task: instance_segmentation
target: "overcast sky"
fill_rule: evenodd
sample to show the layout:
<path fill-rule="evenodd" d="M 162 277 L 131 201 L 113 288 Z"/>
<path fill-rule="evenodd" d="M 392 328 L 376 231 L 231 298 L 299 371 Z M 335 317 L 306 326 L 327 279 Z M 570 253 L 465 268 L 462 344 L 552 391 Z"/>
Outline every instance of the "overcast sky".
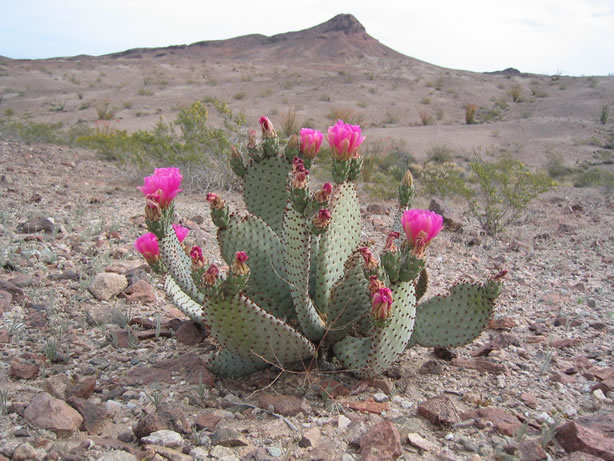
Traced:
<path fill-rule="evenodd" d="M 566 75 L 606 75 L 614 73 L 614 0 L 380 0 L 376 1 L 318 0 L 211 1 L 207 0 L 0 0 L 0 55 L 16 58 L 42 58 L 83 54 L 98 55 L 138 47 L 155 47 L 234 37 L 252 33 L 268 35 L 304 29 L 322 23 L 340 13 L 351 13 L 363 24 L 369 34 L 384 44 L 406 55 L 445 67 L 477 71 L 490 71 L 513 67 L 521 71 L 548 74 L 560 72 Z"/>

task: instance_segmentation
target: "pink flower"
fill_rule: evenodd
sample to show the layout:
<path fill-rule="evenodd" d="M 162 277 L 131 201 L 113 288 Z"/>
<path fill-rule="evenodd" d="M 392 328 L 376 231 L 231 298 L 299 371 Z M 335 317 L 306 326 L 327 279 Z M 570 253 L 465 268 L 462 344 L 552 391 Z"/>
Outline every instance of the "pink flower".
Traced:
<path fill-rule="evenodd" d="M 231 272 L 238 276 L 246 276 L 249 272 L 249 268 L 246 263 L 248 259 L 247 254 L 243 251 L 239 251 L 235 253 L 235 259 L 231 267 Z"/>
<path fill-rule="evenodd" d="M 311 159 L 315 158 L 320 148 L 323 139 L 323 135 L 320 131 L 307 128 L 302 128 L 300 131 L 300 151 L 306 158 Z"/>
<path fill-rule="evenodd" d="M 189 233 L 189 229 L 186 228 L 177 224 L 172 225 L 178 238 L 179 242 L 182 242 Z"/>
<path fill-rule="evenodd" d="M 276 137 L 277 135 L 273 125 L 269 118 L 265 116 L 261 116 L 259 120 L 262 130 L 262 135 L 265 139 L 266 138 Z"/>
<path fill-rule="evenodd" d="M 321 204 L 327 202 L 332 194 L 332 187 L 331 183 L 326 182 L 328 183 L 323 184 L 322 188 L 317 192 L 315 194 L 315 198 L 317 202 Z"/>
<path fill-rule="evenodd" d="M 202 250 L 199 246 L 195 245 L 191 248 L 189 255 L 192 261 L 192 265 L 194 269 L 199 269 L 203 267 L 205 263 L 205 258 L 203 254 Z"/>
<path fill-rule="evenodd" d="M 402 216 L 401 223 L 407 238 L 415 252 L 419 255 L 433 238 L 441 231 L 443 224 L 443 217 L 429 210 L 412 209 L 405 212 Z"/>
<path fill-rule="evenodd" d="M 393 302 L 392 292 L 389 288 L 383 287 L 377 290 L 374 294 L 372 298 L 372 305 L 371 312 L 373 316 L 376 320 L 385 320 L 390 315 L 391 311 L 391 306 Z"/>
<path fill-rule="evenodd" d="M 366 138 L 362 136 L 360 126 L 356 125 L 346 124 L 341 119 L 336 124 L 328 128 L 327 140 L 331 148 L 333 157 L 337 160 L 348 160 L 357 156 L 357 152 L 360 145 Z"/>
<path fill-rule="evenodd" d="M 162 209 L 167 208 L 178 193 L 182 191 L 181 186 L 182 177 L 179 168 L 156 168 L 153 175 L 144 178 L 144 185 L 138 188 L 145 195 L 148 200 L 152 200 L 159 204 Z"/>
<path fill-rule="evenodd" d="M 134 242 L 134 246 L 137 251 L 142 254 L 148 263 L 153 263 L 159 260 L 160 256 L 159 247 L 157 237 L 153 233 L 149 232 L 140 237 Z"/>
<path fill-rule="evenodd" d="M 216 284 L 218 275 L 219 274 L 219 270 L 215 264 L 211 264 L 205 273 L 202 277 L 202 280 L 204 284 L 209 286 L 213 286 Z"/>
<path fill-rule="evenodd" d="M 225 203 L 223 199 L 216 194 L 211 192 L 210 192 L 206 194 L 206 199 L 209 203 L 212 208 L 215 209 L 220 209 L 224 207 Z"/>

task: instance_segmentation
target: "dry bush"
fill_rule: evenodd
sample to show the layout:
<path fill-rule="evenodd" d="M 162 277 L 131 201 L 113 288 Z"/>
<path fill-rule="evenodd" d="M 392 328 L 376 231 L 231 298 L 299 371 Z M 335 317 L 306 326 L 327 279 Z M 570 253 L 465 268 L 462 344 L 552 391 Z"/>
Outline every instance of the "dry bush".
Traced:
<path fill-rule="evenodd" d="M 514 83 L 510 88 L 509 92 L 508 93 L 513 101 L 517 103 L 522 101 L 522 95 L 523 91 L 522 86 L 518 83 Z"/>
<path fill-rule="evenodd" d="M 334 121 L 338 120 L 342 120 L 346 123 L 354 125 L 365 125 L 366 121 L 366 114 L 353 108 L 345 106 L 335 106 L 329 111 L 328 116 L 329 119 Z"/>
<path fill-rule="evenodd" d="M 290 136 L 299 132 L 299 124 L 297 116 L 297 111 L 295 107 L 289 107 L 281 116 L 280 123 L 280 127 L 282 132 L 285 137 L 290 137 Z"/>
<path fill-rule="evenodd" d="M 471 124 L 475 123 L 475 115 L 477 110 L 477 106 L 474 104 L 466 104 L 465 107 L 465 116 L 466 124 Z"/>
<path fill-rule="evenodd" d="M 421 110 L 420 109 L 419 114 L 420 118 L 423 125 L 425 126 L 433 124 L 434 120 L 434 119 L 431 113 L 427 111 Z"/>

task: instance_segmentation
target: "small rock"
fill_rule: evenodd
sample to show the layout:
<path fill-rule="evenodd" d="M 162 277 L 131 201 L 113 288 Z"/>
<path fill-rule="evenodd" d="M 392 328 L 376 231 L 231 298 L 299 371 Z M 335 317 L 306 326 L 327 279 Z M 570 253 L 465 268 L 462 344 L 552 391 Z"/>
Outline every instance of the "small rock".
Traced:
<path fill-rule="evenodd" d="M 521 393 L 520 398 L 526 406 L 532 409 L 536 409 L 537 407 L 537 400 L 534 394 L 528 393 L 524 392 L 526 393 Z"/>
<path fill-rule="evenodd" d="M 374 203 L 376 204 L 369 204 L 367 207 L 367 211 L 369 214 L 378 215 L 386 215 L 387 211 L 386 207 L 380 204 Z"/>
<path fill-rule="evenodd" d="M 464 413 L 461 416 L 463 420 L 472 419 L 484 419 L 491 422 L 500 433 L 504 435 L 513 436 L 522 425 L 521 421 L 512 413 L 508 410 L 501 408 L 494 408 L 490 407 L 488 408 L 481 408 Z"/>
<path fill-rule="evenodd" d="M 145 444 L 160 445 L 166 447 L 178 447 L 182 445 L 183 441 L 182 436 L 178 433 L 174 431 L 168 430 L 159 430 L 152 433 L 145 437 L 141 438 L 141 442 Z"/>
<path fill-rule="evenodd" d="M 280 448 L 272 446 L 268 446 L 267 449 L 268 454 L 274 458 L 276 458 L 281 457 L 282 453 L 282 451 Z"/>
<path fill-rule="evenodd" d="M 189 455 L 194 461 L 207 461 L 209 458 L 209 453 L 204 449 L 199 447 L 195 447 L 190 450 Z"/>
<path fill-rule="evenodd" d="M 385 402 L 389 400 L 389 396 L 384 393 L 380 392 L 379 393 L 375 393 L 373 396 L 374 400 L 379 403 Z"/>
<path fill-rule="evenodd" d="M 223 419 L 222 416 L 212 413 L 209 412 L 205 413 L 199 413 L 195 421 L 195 424 L 198 429 L 205 429 L 209 431 L 213 431 L 218 423 Z"/>
<path fill-rule="evenodd" d="M 417 410 L 418 414 L 431 422 L 432 424 L 440 426 L 447 426 L 452 425 L 460 421 L 460 415 L 453 402 L 446 395 L 440 395 L 427 400 L 419 404 Z"/>
<path fill-rule="evenodd" d="M 442 372 L 442 366 L 440 361 L 436 360 L 428 360 L 422 364 L 422 366 L 418 369 L 418 373 L 421 374 L 440 375 Z"/>
<path fill-rule="evenodd" d="M 498 318 L 489 320 L 488 324 L 488 328 L 498 330 L 510 329 L 518 325 L 517 324 L 516 321 L 509 317 L 502 317 Z"/>
<path fill-rule="evenodd" d="M 324 440 L 309 452 L 309 461 L 326 461 L 335 460 L 339 458 L 340 454 L 340 450 L 336 442 L 329 440 Z"/>
<path fill-rule="evenodd" d="M 321 439 L 321 434 L 320 430 L 316 427 L 312 427 L 304 431 L 300 441 L 299 442 L 299 446 L 302 448 L 309 448 L 313 447 L 317 445 Z"/>
<path fill-rule="evenodd" d="M 456 358 L 457 354 L 450 350 L 445 348 L 439 347 L 434 347 L 433 352 L 434 355 L 439 359 L 446 361 L 450 361 Z"/>
<path fill-rule="evenodd" d="M 136 284 L 138 281 L 142 280 L 147 282 L 149 278 L 148 273 L 152 271 L 147 264 L 131 269 L 127 271 L 124 275 L 126 276 L 127 280 L 129 286 Z"/>
<path fill-rule="evenodd" d="M 212 445 L 221 445 L 227 447 L 247 446 L 249 444 L 245 439 L 241 433 L 234 429 L 230 428 L 222 427 L 224 428 L 219 428 L 214 431 L 211 437 L 211 441 Z"/>
<path fill-rule="evenodd" d="M 362 401 L 348 401 L 344 403 L 347 407 L 357 411 L 375 414 L 381 414 L 389 409 L 389 404 L 386 402 L 379 403 L 372 400 L 366 400 Z"/>
<path fill-rule="evenodd" d="M 518 448 L 517 453 L 521 461 L 540 461 L 548 458 L 541 444 L 534 440 L 533 440 L 522 443 Z"/>
<path fill-rule="evenodd" d="M 560 338 L 562 339 L 557 339 L 550 342 L 550 346 L 560 349 L 568 347 L 577 345 L 583 341 L 579 338 Z"/>
<path fill-rule="evenodd" d="M 199 324 L 193 321 L 189 320 L 182 323 L 179 327 L 176 332 L 176 340 L 181 343 L 187 345 L 196 345 L 200 343 L 205 339 L 206 335 L 203 327 Z"/>
<path fill-rule="evenodd" d="M 35 460 L 40 459 L 35 449 L 28 443 L 21 443 L 14 451 L 12 457 L 12 461 L 31 461 Z"/>
<path fill-rule="evenodd" d="M 134 455 L 125 451 L 119 450 L 114 450 L 110 452 L 103 455 L 96 460 L 99 461 L 137 461 L 137 457 Z"/>
<path fill-rule="evenodd" d="M 606 397 L 601 389 L 595 389 L 592 393 L 593 397 L 597 400 L 602 401 L 606 400 Z"/>
<path fill-rule="evenodd" d="M 7 310 L 10 305 L 12 301 L 12 294 L 6 291 L 0 290 L 0 312 L 3 312 Z"/>
<path fill-rule="evenodd" d="M 132 303 L 145 304 L 150 304 L 156 301 L 156 296 L 151 285 L 144 280 L 139 280 L 134 283 L 128 286 L 123 292 L 128 302 Z M 127 278 L 126 281 L 128 283 Z"/>
<path fill-rule="evenodd" d="M 67 396 L 67 390 L 71 384 L 70 378 L 63 373 L 59 373 L 49 377 L 45 380 L 44 387 L 45 391 L 54 397 L 61 400 L 65 400 Z"/>
<path fill-rule="evenodd" d="M 213 447 L 209 453 L 211 457 L 222 460 L 227 461 L 239 461 L 239 457 L 234 453 L 234 451 L 227 447 L 217 445 Z"/>
<path fill-rule="evenodd" d="M 367 431 L 367 427 L 365 423 L 361 420 L 355 420 L 347 429 L 344 434 L 344 438 L 349 445 L 356 447 L 360 447 L 360 441 Z"/>
<path fill-rule="evenodd" d="M 136 426 L 133 427 L 134 434 L 138 439 L 149 436 L 152 433 L 166 429 L 168 429 L 168 426 L 164 420 L 156 413 L 152 413 L 144 415 L 140 418 Z"/>
<path fill-rule="evenodd" d="M 425 451 L 429 451 L 434 452 L 440 449 L 438 445 L 425 439 L 416 433 L 410 433 L 407 435 L 407 439 L 410 444 Z"/>
<path fill-rule="evenodd" d="M 120 274 L 103 272 L 96 275 L 93 279 L 89 288 L 89 290 L 96 299 L 101 300 L 109 300 L 122 292 L 127 286 L 127 280 L 125 276 Z"/>
<path fill-rule="evenodd" d="M 83 399 L 87 399 L 92 396 L 95 390 L 96 386 L 96 376 L 88 376 L 81 379 L 75 384 L 69 385 L 66 395 L 78 397 Z"/>
<path fill-rule="evenodd" d="M 306 415 L 311 412 L 311 408 L 304 399 L 296 396 L 271 394 L 266 393 L 259 395 L 258 401 L 259 406 L 266 409 L 272 406 L 275 413 L 278 413 L 284 416 L 294 416 L 301 412 Z"/>
<path fill-rule="evenodd" d="M 47 217 L 45 218 L 35 218 L 27 221 L 18 225 L 17 228 L 18 232 L 23 233 L 36 233 L 42 231 L 46 233 L 53 233 L 56 228 L 55 224 L 52 218 Z"/>
<path fill-rule="evenodd" d="M 479 371 L 488 373 L 496 375 L 501 374 L 509 375 L 510 372 L 506 364 L 498 364 L 484 358 L 478 358 L 466 359 L 456 358 L 451 361 L 452 365 L 464 368 L 474 369 Z"/>
<path fill-rule="evenodd" d="M 34 279 L 31 275 L 27 274 L 19 274 L 9 279 L 8 282 L 11 283 L 20 288 L 25 288 L 30 286 L 34 283 Z"/>
<path fill-rule="evenodd" d="M 347 428 L 351 423 L 351 420 L 345 416 L 343 415 L 339 415 L 337 424 L 338 428 L 342 429 L 343 430 Z"/>
<path fill-rule="evenodd" d="M 7 308 L 13 300 L 17 303 L 21 303 L 25 298 L 25 294 L 24 290 L 17 286 L 5 280 L 0 280 L 0 293 L 7 293 L 11 296 L 9 297 L 3 294 L 1 298 L 8 299 Z"/>
<path fill-rule="evenodd" d="M 97 435 L 103 432 L 102 431 L 108 414 L 104 406 L 95 404 L 89 401 L 75 396 L 73 396 L 68 399 L 67 403 L 77 410 L 83 418 L 83 422 L 80 427 L 81 429 L 86 431 L 91 434 Z"/>
<path fill-rule="evenodd" d="M 391 379 L 383 378 L 375 378 L 370 380 L 369 381 L 369 386 L 379 390 L 388 396 L 394 391 L 394 383 Z"/>
<path fill-rule="evenodd" d="M 361 438 L 360 445 L 363 456 L 363 460 L 376 460 L 395 459 L 402 454 L 402 449 L 399 432 L 394 424 L 389 421 L 384 420 L 370 428 L 366 434 Z"/>
<path fill-rule="evenodd" d="M 83 417 L 74 409 L 64 402 L 56 398 L 45 392 L 41 392 L 34 397 L 24 412 L 24 417 L 29 423 L 41 428 L 51 430 L 55 432 L 59 435 L 68 435 L 78 429 L 83 421 Z"/>
<path fill-rule="evenodd" d="M 9 376 L 19 379 L 31 379 L 37 376 L 39 371 L 39 366 L 35 364 L 31 364 L 27 362 L 23 361 L 19 359 L 15 359 L 11 361 L 9 372 Z"/>
<path fill-rule="evenodd" d="M 546 412 L 540 412 L 536 417 L 537 421 L 541 423 L 545 423 L 549 425 L 551 425 L 555 424 L 555 420 Z"/>

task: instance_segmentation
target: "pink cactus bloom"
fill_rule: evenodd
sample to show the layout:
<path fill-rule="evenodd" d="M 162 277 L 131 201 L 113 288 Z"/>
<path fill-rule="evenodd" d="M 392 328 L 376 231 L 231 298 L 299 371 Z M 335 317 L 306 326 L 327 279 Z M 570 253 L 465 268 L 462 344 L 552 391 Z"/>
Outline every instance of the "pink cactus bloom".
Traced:
<path fill-rule="evenodd" d="M 231 267 L 231 272 L 238 276 L 246 276 L 249 272 L 249 268 L 246 263 L 248 259 L 247 254 L 243 251 L 239 251 L 235 253 L 235 259 Z"/>
<path fill-rule="evenodd" d="M 306 158 L 311 159 L 315 158 L 320 148 L 321 144 L 323 140 L 323 135 L 320 131 L 308 128 L 302 128 L 300 131 L 300 151 Z"/>
<path fill-rule="evenodd" d="M 383 287 L 378 289 L 375 293 L 372 298 L 372 305 L 371 312 L 373 316 L 376 320 L 384 320 L 390 316 L 391 310 L 391 306 L 393 302 L 392 292 L 389 288 Z"/>
<path fill-rule="evenodd" d="M 159 247 L 157 237 L 152 233 L 150 232 L 145 234 L 140 237 L 134 242 L 134 246 L 137 251 L 142 254 L 145 259 L 148 263 L 154 263 L 158 261 L 160 257 Z"/>
<path fill-rule="evenodd" d="M 217 194 L 210 192 L 206 194 L 206 199 L 207 201 L 213 209 L 220 209 L 224 207 L 225 206 L 225 202 Z"/>
<path fill-rule="evenodd" d="M 441 230 L 443 226 L 443 217 L 429 210 L 412 209 L 405 212 L 402 217 L 401 223 L 407 238 L 413 248 L 419 252 L 425 248 L 428 244 Z"/>
<path fill-rule="evenodd" d="M 261 116 L 259 120 L 262 130 L 262 136 L 265 138 L 277 137 L 277 134 L 272 123 L 269 118 L 265 116 Z"/>
<path fill-rule="evenodd" d="M 189 233 L 190 231 L 189 229 L 177 224 L 172 225 L 178 238 L 179 242 L 182 242 Z"/>
<path fill-rule="evenodd" d="M 367 137 L 361 135 L 361 131 L 360 126 L 356 125 L 346 124 L 342 120 L 338 120 L 336 124 L 329 127 L 327 133 L 327 139 L 330 146 L 333 157 L 337 160 L 348 160 L 358 156 L 358 149 L 360 145 Z"/>
<path fill-rule="evenodd" d="M 202 267 L 204 264 L 205 259 L 202 250 L 199 246 L 195 245 L 194 244 L 191 249 L 189 254 L 193 264 L 197 266 Z"/>
<path fill-rule="evenodd" d="M 154 201 L 159 204 L 162 209 L 166 209 L 178 193 L 182 191 L 181 187 L 182 176 L 179 168 L 156 168 L 153 175 L 144 178 L 144 185 L 138 188 L 148 199 Z"/>
<path fill-rule="evenodd" d="M 317 215 L 314 217 L 313 222 L 314 226 L 319 229 L 325 229 L 330 224 L 331 216 L 331 212 L 327 209 L 320 209 Z"/>

